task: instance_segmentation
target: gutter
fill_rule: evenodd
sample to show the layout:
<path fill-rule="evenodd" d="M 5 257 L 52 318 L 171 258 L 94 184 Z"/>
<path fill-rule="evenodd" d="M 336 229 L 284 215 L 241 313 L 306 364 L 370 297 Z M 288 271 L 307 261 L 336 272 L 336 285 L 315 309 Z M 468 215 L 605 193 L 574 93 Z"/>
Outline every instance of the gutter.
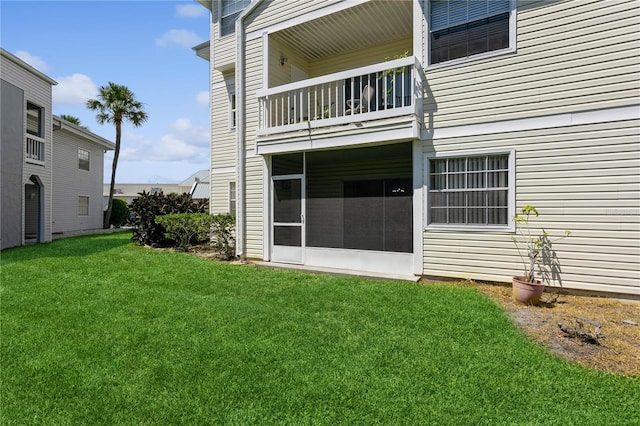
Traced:
<path fill-rule="evenodd" d="M 246 143 L 245 132 L 246 128 L 245 119 L 245 84 L 244 80 L 245 70 L 245 54 L 244 47 L 245 43 L 244 20 L 263 0 L 252 0 L 251 4 L 242 12 L 236 21 L 235 25 L 236 37 L 236 68 L 235 72 L 236 106 L 237 121 L 236 126 L 236 255 L 242 259 L 246 259 L 246 221 L 245 208 L 246 204 L 245 195 L 246 190 L 245 179 L 246 147 Z"/>
<path fill-rule="evenodd" d="M 97 145 L 101 146 L 105 150 L 114 150 L 116 145 L 112 142 L 94 133 L 87 129 L 83 128 L 52 114 L 52 126 L 54 131 L 64 130 Z"/>

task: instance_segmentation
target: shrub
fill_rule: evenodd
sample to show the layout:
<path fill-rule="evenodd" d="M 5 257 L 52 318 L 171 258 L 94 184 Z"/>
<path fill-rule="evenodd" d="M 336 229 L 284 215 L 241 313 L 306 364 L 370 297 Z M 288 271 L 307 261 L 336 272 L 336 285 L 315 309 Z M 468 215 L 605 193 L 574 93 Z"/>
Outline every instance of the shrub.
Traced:
<path fill-rule="evenodd" d="M 130 210 L 128 205 L 126 201 L 122 199 L 114 198 L 112 205 L 112 210 L 110 218 L 110 224 L 117 228 L 118 228 L 127 223 L 129 219 Z"/>
<path fill-rule="evenodd" d="M 156 222 L 164 227 L 166 231 L 165 237 L 176 241 L 183 250 L 187 251 L 189 245 L 193 242 L 198 242 L 209 241 L 211 233 L 212 216 L 207 213 L 178 213 L 176 214 L 170 214 L 156 217 Z"/>
<path fill-rule="evenodd" d="M 234 258 L 236 254 L 235 239 L 235 215 L 228 213 L 223 214 L 217 214 L 212 216 L 211 234 L 211 241 L 212 245 L 216 250 L 220 256 L 227 260 Z"/>
<path fill-rule="evenodd" d="M 180 194 L 172 193 L 165 196 L 162 192 L 153 194 L 145 191 L 139 193 L 137 198 L 133 200 L 130 206 L 131 212 L 131 224 L 133 228 L 132 240 L 142 245 L 168 245 L 175 244 L 175 241 L 166 238 L 166 229 L 160 224 L 156 222 L 156 216 L 179 213 L 206 213 L 208 208 L 208 200 L 195 200 L 187 193 Z"/>

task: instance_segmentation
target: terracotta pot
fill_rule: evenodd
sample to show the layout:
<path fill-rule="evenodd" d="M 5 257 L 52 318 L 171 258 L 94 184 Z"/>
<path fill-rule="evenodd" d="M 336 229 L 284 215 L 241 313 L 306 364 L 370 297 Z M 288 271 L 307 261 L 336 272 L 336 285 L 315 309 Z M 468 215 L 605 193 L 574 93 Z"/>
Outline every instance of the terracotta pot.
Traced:
<path fill-rule="evenodd" d="M 513 277 L 512 285 L 513 291 L 513 299 L 520 304 L 535 305 L 539 302 L 544 289 L 544 285 L 540 280 L 536 280 L 533 284 L 526 281 L 525 277 Z"/>

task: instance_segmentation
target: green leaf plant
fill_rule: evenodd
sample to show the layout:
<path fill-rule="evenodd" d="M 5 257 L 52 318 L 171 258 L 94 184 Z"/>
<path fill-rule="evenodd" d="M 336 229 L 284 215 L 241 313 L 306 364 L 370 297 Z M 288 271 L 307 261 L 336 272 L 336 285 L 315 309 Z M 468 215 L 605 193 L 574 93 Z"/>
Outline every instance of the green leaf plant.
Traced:
<path fill-rule="evenodd" d="M 516 224 L 516 235 L 510 237 L 515 244 L 522 261 L 524 270 L 524 278 L 530 283 L 535 283 L 535 273 L 536 267 L 541 270 L 543 259 L 554 258 L 548 254 L 552 252 L 552 244 L 561 239 L 568 237 L 572 232 L 568 230 L 565 231 L 565 235 L 554 240 L 550 240 L 546 231 L 542 227 L 539 233 L 533 232 L 530 220 L 534 217 L 539 217 L 539 212 L 533 205 L 526 205 L 521 208 L 520 213 L 515 215 L 513 219 Z M 548 277 L 544 273 L 546 280 L 544 281 L 548 281 Z"/>

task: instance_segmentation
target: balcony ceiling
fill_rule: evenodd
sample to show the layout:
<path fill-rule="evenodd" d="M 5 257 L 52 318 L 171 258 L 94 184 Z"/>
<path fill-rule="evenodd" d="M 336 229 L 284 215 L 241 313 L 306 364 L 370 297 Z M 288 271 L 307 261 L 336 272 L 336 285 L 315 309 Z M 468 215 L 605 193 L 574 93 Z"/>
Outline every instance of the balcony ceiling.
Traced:
<path fill-rule="evenodd" d="M 318 60 L 352 51 L 366 48 L 411 36 L 413 28 L 413 2 L 405 0 L 373 0 L 360 5 L 289 28 L 280 31 L 274 34 L 278 40 L 310 61 Z"/>

